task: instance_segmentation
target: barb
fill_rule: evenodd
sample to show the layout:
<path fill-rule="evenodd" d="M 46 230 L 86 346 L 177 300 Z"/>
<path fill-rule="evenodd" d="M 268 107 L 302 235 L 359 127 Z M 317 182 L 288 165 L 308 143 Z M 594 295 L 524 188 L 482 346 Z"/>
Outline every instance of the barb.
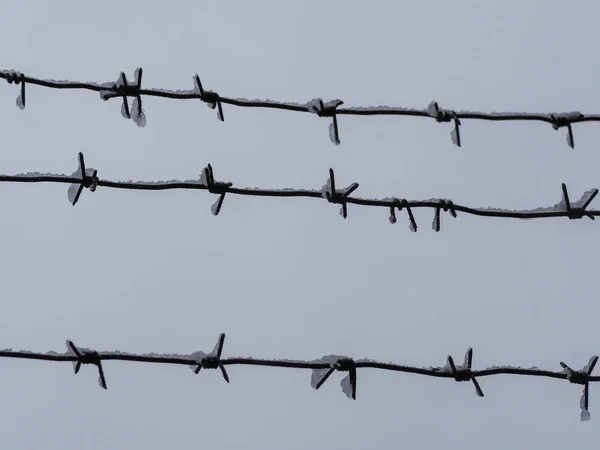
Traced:
<path fill-rule="evenodd" d="M 453 122 L 454 126 L 450 133 L 452 142 L 459 147 L 463 144 L 460 128 L 464 120 L 509 121 L 534 121 L 548 123 L 556 130 L 567 127 L 567 144 L 574 149 L 573 124 L 585 122 L 600 122 L 600 114 L 583 114 L 579 112 L 553 113 L 495 112 L 489 113 L 443 109 L 433 100 L 426 109 L 386 106 L 364 106 L 340 108 L 344 101 L 337 99 L 325 102 L 320 97 L 304 103 L 283 102 L 270 100 L 250 100 L 243 98 L 235 98 L 223 96 L 213 91 L 205 90 L 197 74 L 193 76 L 194 89 L 186 90 L 147 89 L 141 88 L 142 67 L 135 70 L 135 82 L 129 83 L 124 72 L 120 73 L 118 81 L 104 83 L 80 82 L 34 78 L 14 70 L 0 71 L 0 79 L 4 79 L 10 84 L 20 85 L 21 89 L 17 101 L 17 107 L 25 109 L 25 83 L 53 89 L 67 89 L 86 90 L 99 92 L 101 99 L 106 101 L 113 98 L 122 98 L 121 112 L 124 117 L 132 120 L 140 127 L 146 126 L 146 116 L 142 109 L 142 96 L 149 96 L 180 100 L 191 99 L 198 99 L 207 104 L 210 109 L 217 109 L 219 121 L 224 121 L 223 104 L 239 107 L 254 108 L 265 108 L 314 114 L 320 117 L 331 118 L 329 133 L 331 141 L 337 145 L 341 144 L 338 117 L 342 115 L 363 116 L 404 116 L 433 118 L 437 123 L 446 123 Z M 133 98 L 133 107 L 129 109 L 128 96 Z"/>
<path fill-rule="evenodd" d="M 420 367 L 380 362 L 369 359 L 355 359 L 338 355 L 329 355 L 315 360 L 263 359 L 248 357 L 221 358 L 226 334 L 221 334 L 213 352 L 206 354 L 200 351 L 188 355 L 174 354 L 136 354 L 117 351 L 111 352 L 100 352 L 76 347 L 71 341 L 67 341 L 68 352 L 60 354 L 55 352 L 39 353 L 27 351 L 0 350 L 0 358 L 9 358 L 59 362 L 73 362 L 77 374 L 82 364 L 92 364 L 98 366 L 100 387 L 107 388 L 102 363 L 108 361 L 123 361 L 158 364 L 187 365 L 197 374 L 203 369 L 220 369 L 225 381 L 230 382 L 225 366 L 237 365 L 305 369 L 312 369 L 311 386 L 316 389 L 321 388 L 325 382 L 335 371 L 349 372 L 341 383 L 343 391 L 349 398 L 356 399 L 357 373 L 359 369 L 374 369 L 406 373 L 459 381 L 471 381 L 474 385 L 478 396 L 483 397 L 483 393 L 476 378 L 500 375 L 513 375 L 552 378 L 566 380 L 570 383 L 584 385 L 584 391 L 580 404 L 582 412 L 581 421 L 590 420 L 589 405 L 589 383 L 600 381 L 600 376 L 591 376 L 599 356 L 593 356 L 583 370 L 575 371 L 560 361 L 561 371 L 542 370 L 536 367 L 526 368 L 511 366 L 494 366 L 480 370 L 472 369 L 472 359 L 473 351 L 470 347 L 466 352 L 464 366 L 457 367 L 450 355 L 444 367 Z"/>
<path fill-rule="evenodd" d="M 78 169 L 70 176 L 35 172 L 13 175 L 0 175 L 0 182 L 37 183 L 64 183 L 70 185 L 67 192 L 69 201 L 74 205 L 78 203 L 84 187 L 93 192 L 99 187 L 105 187 L 117 189 L 154 191 L 161 190 L 204 190 L 219 196 L 211 208 L 213 215 L 218 215 L 221 211 L 226 194 L 245 196 L 289 198 L 293 197 L 325 199 L 330 203 L 341 205 L 340 214 L 345 219 L 348 215 L 348 204 L 387 208 L 390 213 L 389 220 L 393 225 L 397 220 L 395 210 L 406 209 L 409 220 L 409 227 L 413 232 L 417 232 L 417 224 L 412 209 L 417 208 L 434 208 L 433 230 L 437 232 L 441 229 L 440 211 L 449 211 L 452 216 L 456 218 L 458 212 L 484 217 L 528 219 L 534 219 L 558 217 L 566 217 L 572 220 L 586 217 L 593 220 L 600 215 L 600 210 L 587 210 L 588 206 L 598 193 L 598 189 L 587 190 L 576 203 L 570 201 L 566 185 L 562 183 L 562 200 L 553 206 L 527 210 L 511 210 L 495 208 L 475 208 L 458 204 L 449 199 L 433 199 L 414 201 L 392 197 L 378 199 L 355 197 L 349 195 L 359 188 L 359 183 L 353 183 L 342 189 L 337 188 L 334 170 L 330 168 L 328 181 L 320 190 L 300 189 L 268 189 L 235 187 L 231 182 L 215 181 L 213 168 L 209 163 L 197 180 L 144 182 L 103 180 L 98 178 L 96 169 L 86 168 L 83 153 L 78 153 Z"/>
<path fill-rule="evenodd" d="M 82 364 L 92 364 L 97 366 L 99 373 L 99 384 L 103 389 L 107 389 L 106 381 L 105 378 L 101 362 L 101 358 L 98 352 L 87 349 L 82 349 L 81 351 L 76 347 L 72 341 L 66 340 L 67 348 L 75 355 L 74 366 L 74 373 L 78 374 Z"/>
<path fill-rule="evenodd" d="M 220 369 L 223 377 L 228 384 L 230 382 L 229 377 L 224 366 L 221 362 L 221 356 L 225 338 L 225 334 L 222 333 L 212 353 L 207 355 L 202 355 L 199 359 L 198 365 L 194 370 L 195 373 L 198 374 L 202 368 L 209 369 Z"/>

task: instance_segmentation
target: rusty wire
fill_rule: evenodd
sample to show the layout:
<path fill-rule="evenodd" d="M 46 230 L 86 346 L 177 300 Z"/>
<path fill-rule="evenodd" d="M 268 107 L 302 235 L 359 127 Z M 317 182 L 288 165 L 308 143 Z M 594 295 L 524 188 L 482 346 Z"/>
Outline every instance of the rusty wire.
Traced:
<path fill-rule="evenodd" d="M 205 190 L 219 197 L 211 208 L 213 215 L 218 215 L 221 211 L 226 194 L 266 197 L 280 197 L 284 198 L 297 197 L 324 199 L 330 203 L 340 205 L 340 215 L 346 219 L 348 215 L 348 205 L 355 205 L 379 207 L 387 209 L 389 213 L 389 221 L 393 224 L 397 222 L 396 211 L 406 209 L 409 221 L 409 227 L 412 231 L 417 232 L 417 225 L 412 209 L 417 208 L 433 208 L 434 212 L 432 227 L 437 233 L 441 229 L 441 211 L 447 211 L 455 218 L 459 212 L 486 217 L 528 219 L 563 217 L 571 219 L 589 218 L 593 220 L 600 215 L 600 210 L 587 210 L 588 206 L 598 193 L 598 189 L 592 189 L 585 192 L 577 202 L 571 202 L 566 185 L 562 183 L 562 200 L 554 206 L 529 210 L 512 210 L 488 208 L 474 208 L 461 205 L 447 199 L 433 199 L 418 201 L 410 201 L 403 198 L 393 197 L 377 199 L 354 197 L 349 195 L 360 186 L 356 182 L 343 189 L 337 188 L 333 169 L 329 169 L 329 177 L 325 185 L 320 190 L 300 189 L 267 189 L 234 187 L 231 182 L 216 181 L 210 163 L 202 172 L 198 180 L 145 182 L 121 181 L 114 181 L 99 179 L 97 170 L 86 167 L 83 154 L 79 153 L 79 166 L 72 176 L 52 174 L 45 174 L 37 172 L 13 175 L 0 175 L 0 182 L 38 183 L 43 182 L 70 184 L 68 191 L 68 198 L 73 205 L 77 204 L 85 187 L 93 192 L 99 187 L 135 190 L 148 190 L 152 191 L 177 189 L 194 190 Z"/>
<path fill-rule="evenodd" d="M 135 69 L 133 82 L 128 81 L 125 73 L 121 72 L 117 81 L 104 83 L 80 82 L 34 78 L 14 70 L 0 71 L 0 78 L 4 79 L 10 84 L 21 85 L 16 103 L 19 108 L 24 109 L 26 104 L 26 84 L 34 85 L 55 89 L 68 89 L 87 90 L 99 92 L 101 99 L 105 101 L 114 98 L 122 99 L 122 116 L 133 121 L 142 128 L 146 123 L 146 116 L 142 106 L 142 96 L 148 96 L 182 100 L 187 99 L 199 100 L 216 110 L 218 119 L 224 121 L 223 105 L 254 108 L 265 108 L 315 114 L 319 117 L 330 118 L 329 135 L 333 144 L 340 145 L 340 138 L 338 116 L 342 115 L 363 116 L 406 116 L 431 118 L 440 123 L 452 123 L 451 138 L 453 143 L 460 147 L 462 143 L 460 126 L 464 120 L 507 121 L 534 121 L 548 123 L 556 130 L 563 128 L 567 128 L 567 144 L 574 149 L 573 124 L 585 122 L 600 122 L 600 114 L 583 114 L 577 111 L 558 113 L 479 112 L 469 111 L 461 111 L 440 108 L 437 102 L 433 101 L 425 109 L 385 106 L 368 106 L 339 108 L 344 102 L 338 99 L 324 102 L 320 97 L 304 103 L 282 102 L 270 100 L 250 100 L 243 98 L 232 98 L 221 95 L 214 91 L 206 90 L 197 74 L 193 76 L 194 90 L 145 89 L 141 87 L 143 68 Z M 133 99 L 131 108 L 128 101 L 129 96 Z"/>
<path fill-rule="evenodd" d="M 72 362 L 77 375 L 82 365 L 93 365 L 98 368 L 99 376 L 98 382 L 102 388 L 107 389 L 107 384 L 103 366 L 104 361 L 123 361 L 180 365 L 190 366 L 197 375 L 203 369 L 219 369 L 225 381 L 229 384 L 230 378 L 225 366 L 242 365 L 301 369 L 312 369 L 311 386 L 318 390 L 335 371 L 349 373 L 341 382 L 343 392 L 350 398 L 356 400 L 357 384 L 357 370 L 366 368 L 408 373 L 432 377 L 453 379 L 458 382 L 472 382 L 476 393 L 480 398 L 485 396 L 477 379 L 488 376 L 504 374 L 562 379 L 584 387 L 580 404 L 582 421 L 590 420 L 589 405 L 589 382 L 600 382 L 600 376 L 591 376 L 599 356 L 592 356 L 587 365 L 580 370 L 574 370 L 563 362 L 558 362 L 563 371 L 542 370 L 536 367 L 526 368 L 507 366 L 494 366 L 479 370 L 472 369 L 473 351 L 470 347 L 466 352 L 463 365 L 457 365 L 449 355 L 445 366 L 428 368 L 379 362 L 368 359 L 355 359 L 337 355 L 328 355 L 312 361 L 271 359 L 260 359 L 248 357 L 221 358 L 226 334 L 221 334 L 212 352 L 206 353 L 199 351 L 188 355 L 168 354 L 135 354 L 119 352 L 100 352 L 76 346 L 72 341 L 67 340 L 67 352 L 62 354 L 54 352 L 40 353 L 25 351 L 0 350 L 0 357 L 46 361 Z"/>

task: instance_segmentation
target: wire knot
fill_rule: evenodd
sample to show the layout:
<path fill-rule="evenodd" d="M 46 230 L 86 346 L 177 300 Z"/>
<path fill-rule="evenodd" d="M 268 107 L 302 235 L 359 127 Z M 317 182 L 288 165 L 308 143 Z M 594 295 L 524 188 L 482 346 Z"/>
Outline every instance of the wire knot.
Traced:
<path fill-rule="evenodd" d="M 578 112 L 571 112 L 573 113 L 550 114 L 550 119 L 554 130 L 558 130 L 558 129 L 563 127 L 567 127 L 567 142 L 570 147 L 574 149 L 574 137 L 572 127 L 572 122 L 582 119 L 584 115 Z"/>
<path fill-rule="evenodd" d="M 140 67 L 134 71 L 135 82 L 129 83 L 124 72 L 121 72 L 118 81 L 109 86 L 107 89 L 100 91 L 100 96 L 102 100 L 106 101 L 112 98 L 121 97 L 122 101 L 121 113 L 124 118 L 131 119 L 140 127 L 146 126 L 146 117 L 142 107 L 141 88 L 143 69 Z M 132 109 L 129 105 L 128 97 L 133 97 Z"/>
<path fill-rule="evenodd" d="M 599 358 L 596 355 L 591 357 L 587 365 L 581 370 L 574 370 L 563 362 L 559 363 L 566 373 L 566 377 L 569 382 L 573 384 L 583 385 L 584 387 L 580 403 L 581 411 L 581 420 L 586 421 L 590 419 L 589 406 L 589 384 L 592 373 Z"/>
<path fill-rule="evenodd" d="M 450 122 L 455 119 L 457 119 L 457 114 L 455 111 L 451 110 L 439 110 L 435 118 L 437 122 Z"/>
<path fill-rule="evenodd" d="M 570 200 L 567 188 L 565 183 L 562 183 L 563 201 L 565 205 L 566 209 L 566 216 L 571 220 L 580 219 L 585 216 L 595 221 L 595 216 L 588 211 L 586 209 L 598 193 L 598 189 L 593 189 L 584 193 L 581 199 L 577 203 L 577 205 L 572 204 Z"/>
<path fill-rule="evenodd" d="M 473 378 L 472 371 L 469 369 L 459 369 L 453 374 L 454 376 L 454 380 L 458 382 L 464 382 L 469 381 Z"/>
<path fill-rule="evenodd" d="M 85 187 L 89 188 L 91 192 L 95 192 L 99 182 L 99 179 L 97 175 L 97 170 L 94 170 L 94 172 L 92 176 L 87 178 L 86 182 L 90 183 Z"/>
<path fill-rule="evenodd" d="M 582 385 L 585 385 L 589 383 L 590 375 L 582 371 L 572 371 L 567 374 L 567 379 L 570 383 Z"/>
<path fill-rule="evenodd" d="M 409 201 L 405 199 L 401 199 L 393 198 L 392 203 L 390 207 L 390 215 L 389 220 L 391 224 L 396 224 L 397 220 L 395 212 L 396 207 L 400 212 L 404 208 L 406 208 L 408 214 L 409 220 L 409 227 L 411 231 L 416 232 L 417 230 L 417 226 L 416 221 L 412 212 Z"/>
<path fill-rule="evenodd" d="M 17 85 L 19 84 L 24 80 L 25 76 L 23 73 L 16 71 L 8 71 L 10 72 L 5 72 L 6 77 L 6 81 L 10 84 L 14 84 Z"/>
<path fill-rule="evenodd" d="M 433 100 L 428 106 L 427 111 L 428 115 L 434 118 L 438 123 L 454 121 L 454 128 L 451 132 L 451 139 L 453 143 L 459 147 L 461 147 L 461 141 L 460 128 L 461 122 L 456 111 L 452 110 L 448 110 L 440 109 L 438 103 Z"/>
<path fill-rule="evenodd" d="M 342 206 L 340 210 L 340 214 L 345 220 L 347 217 L 347 200 L 350 194 L 356 190 L 359 186 L 359 184 L 355 182 L 346 188 L 341 190 L 336 190 L 335 177 L 334 171 L 331 167 L 329 170 L 329 178 L 327 183 L 324 187 L 324 196 L 329 203 L 338 204 Z"/>
<path fill-rule="evenodd" d="M 349 372 L 356 369 L 356 363 L 353 359 L 349 358 L 340 358 L 331 364 L 332 368 L 338 371 L 342 371 Z"/>
<path fill-rule="evenodd" d="M 220 364 L 220 356 L 216 355 L 208 355 L 204 357 L 203 357 L 200 362 L 200 366 L 205 369 L 215 369 L 219 368 Z"/>
<path fill-rule="evenodd" d="M 344 102 L 338 99 L 329 101 L 326 105 L 321 98 L 313 100 L 309 103 L 310 109 L 320 117 L 332 117 L 332 122 L 329 127 L 329 131 L 330 139 L 334 144 L 339 145 L 341 142 L 339 136 L 339 132 L 336 109 Z"/>
<path fill-rule="evenodd" d="M 338 99 L 329 102 L 325 104 L 322 99 L 316 99 L 311 105 L 311 109 L 320 117 L 334 117 L 336 114 L 336 108 L 343 104 L 344 102 Z"/>
<path fill-rule="evenodd" d="M 99 182 L 99 178 L 97 175 L 98 171 L 94 169 L 92 175 L 84 174 L 82 178 L 82 184 L 92 192 L 95 192 Z"/>
<path fill-rule="evenodd" d="M 444 212 L 450 211 L 451 215 L 455 218 L 457 217 L 456 211 L 453 202 L 450 200 L 446 200 L 440 199 L 436 208 L 435 209 L 434 217 L 432 227 L 434 231 L 439 232 L 441 227 L 441 221 L 440 216 L 441 210 L 446 211 Z"/>
<path fill-rule="evenodd" d="M 450 367 L 453 377 L 455 381 L 460 382 L 471 381 L 474 385 L 476 393 L 479 397 L 483 397 L 484 395 L 478 382 L 476 379 L 472 370 L 472 365 L 473 351 L 471 347 L 466 351 L 464 363 L 462 367 L 457 368 L 452 357 L 453 356 L 448 356 L 448 363 Z"/>
<path fill-rule="evenodd" d="M 448 110 L 440 109 L 438 104 L 436 101 L 432 101 L 428 106 L 427 110 L 428 114 L 432 117 L 438 122 L 449 122 L 457 118 L 457 113 L 452 110 Z"/>
<path fill-rule="evenodd" d="M 354 400 L 356 399 L 357 378 L 357 368 L 356 363 L 353 359 L 339 355 L 330 355 L 321 360 L 322 362 L 326 358 L 329 368 L 320 368 L 317 370 L 313 370 L 313 374 L 311 384 L 317 391 L 335 371 L 348 372 L 348 376 L 344 377 L 341 383 L 343 392 L 350 398 Z"/>
<path fill-rule="evenodd" d="M 216 92 L 204 89 L 198 74 L 197 73 L 194 77 L 196 88 L 199 92 L 199 97 L 202 102 L 206 103 L 209 108 L 212 109 L 218 108 L 218 119 L 224 122 L 224 116 L 221 99 L 220 95 Z"/>
<path fill-rule="evenodd" d="M 16 100 L 16 104 L 22 111 L 25 107 L 26 102 L 25 89 L 25 76 L 23 73 L 16 71 L 12 70 L 7 72 L 3 72 L 5 76 L 6 81 L 10 84 L 21 85 L 20 92 Z"/>
<path fill-rule="evenodd" d="M 550 114 L 550 117 L 552 124 L 553 129 L 558 130 L 559 128 L 566 127 L 570 126 L 573 122 L 580 119 L 584 117 L 584 115 L 578 112 L 572 112 L 574 113 Z"/>
<path fill-rule="evenodd" d="M 595 366 L 599 356 L 593 356 L 590 360 L 588 364 L 581 370 L 574 370 L 567 365 L 563 362 L 560 362 L 561 367 L 566 371 L 567 375 L 567 379 L 570 383 L 575 384 L 584 385 L 584 386 L 589 384 L 591 374 Z"/>
<path fill-rule="evenodd" d="M 69 201 L 74 205 L 77 203 L 84 188 L 88 188 L 91 192 L 95 192 L 100 180 L 97 175 L 98 171 L 95 169 L 86 169 L 85 161 L 83 155 L 80 151 L 78 155 L 79 159 L 79 166 L 76 174 L 78 174 L 80 181 L 71 185 L 68 190 Z"/>
<path fill-rule="evenodd" d="M 213 169 L 210 163 L 203 171 L 201 175 L 201 181 L 206 187 L 209 192 L 210 193 L 219 195 L 219 197 L 215 203 L 211 206 L 211 210 L 213 215 L 218 215 L 222 207 L 223 202 L 225 196 L 229 189 L 233 184 L 232 182 L 221 182 L 215 181 L 214 176 Z"/>
<path fill-rule="evenodd" d="M 135 84 L 129 84 L 124 73 L 125 72 L 121 72 L 121 81 L 112 85 L 111 88 L 112 91 L 119 96 L 130 96 L 134 97 L 139 95 L 140 87 Z"/>
<path fill-rule="evenodd" d="M 226 192 L 228 188 L 232 186 L 234 184 L 231 182 L 225 182 L 215 181 L 209 186 L 207 186 L 209 192 L 213 194 L 222 194 Z"/>
<path fill-rule="evenodd" d="M 229 378 L 226 370 L 224 366 L 221 361 L 221 356 L 223 348 L 225 338 L 225 334 L 223 333 L 219 335 L 219 339 L 216 345 L 211 354 L 205 355 L 201 358 L 198 364 L 194 370 L 197 375 L 201 369 L 220 369 L 223 377 L 228 384 L 229 382 Z"/>
<path fill-rule="evenodd" d="M 441 199 L 439 202 L 440 209 L 441 207 L 445 213 L 446 212 L 450 211 L 451 215 L 456 218 L 457 214 L 453 203 L 452 200 L 445 200 Z"/>
<path fill-rule="evenodd" d="M 82 352 L 78 358 L 78 361 L 82 364 L 92 364 L 98 366 L 101 364 L 101 359 L 99 353 L 96 351 L 88 350 L 90 351 L 86 351 Z"/>
<path fill-rule="evenodd" d="M 220 101 L 220 97 L 218 93 L 213 91 L 208 90 L 210 91 L 204 91 L 201 95 L 201 101 L 206 102 L 204 103 L 210 104 L 211 108 L 214 109 L 216 104 Z"/>
<path fill-rule="evenodd" d="M 79 350 L 71 340 L 67 340 L 67 345 L 70 350 L 75 354 L 76 360 L 74 368 L 74 372 L 76 375 L 79 371 L 82 365 L 94 365 L 98 368 L 99 376 L 98 380 L 99 384 L 103 389 L 107 389 L 106 381 L 103 370 L 101 362 L 101 358 L 100 354 L 96 351 L 90 350 Z"/>

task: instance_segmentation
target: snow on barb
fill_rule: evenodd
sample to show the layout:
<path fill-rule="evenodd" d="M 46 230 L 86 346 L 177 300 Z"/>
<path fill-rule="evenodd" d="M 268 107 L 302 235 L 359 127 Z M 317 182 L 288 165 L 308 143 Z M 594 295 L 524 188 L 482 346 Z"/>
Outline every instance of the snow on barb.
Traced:
<path fill-rule="evenodd" d="M 331 182 L 331 178 L 328 178 L 328 181 L 322 186 L 321 190 L 321 194 L 324 199 L 327 199 L 327 194 L 333 194 L 332 189 Z"/>
<path fill-rule="evenodd" d="M 112 90 L 115 83 L 113 83 L 108 82 L 100 85 L 102 87 L 104 87 L 108 89 L 99 91 L 100 98 L 105 101 L 109 100 L 113 95 L 114 97 L 114 91 Z"/>
<path fill-rule="evenodd" d="M 332 121 L 329 126 L 329 136 L 331 141 L 336 145 L 340 145 L 341 142 L 338 135 L 336 133 L 336 128 L 334 122 Z"/>
<path fill-rule="evenodd" d="M 81 178 L 81 169 L 79 166 L 77 169 L 70 177 L 75 178 Z M 93 168 L 86 168 L 86 175 L 90 177 L 93 176 L 95 169 Z"/>
<path fill-rule="evenodd" d="M 596 189 L 590 189 L 582 194 L 579 200 L 575 201 L 570 200 L 571 209 L 579 209 L 583 207 L 588 200 L 594 193 Z M 552 207 L 546 208 L 538 208 L 535 210 L 530 210 L 533 212 L 556 211 L 565 212 L 567 209 L 564 197 L 561 197 L 560 201 Z"/>
<path fill-rule="evenodd" d="M 128 113 L 127 109 L 125 105 L 125 102 L 123 102 L 121 106 L 121 113 L 124 118 L 129 119 L 131 118 L 129 113 L 128 115 Z"/>
<path fill-rule="evenodd" d="M 323 377 L 330 369 L 326 368 L 327 369 L 313 369 L 311 377 L 311 386 L 316 389 L 317 385 Z M 318 359 L 311 362 L 318 363 L 324 363 L 332 365 L 334 363 L 339 359 L 345 358 L 344 356 L 336 355 L 328 355 Z"/>
<path fill-rule="evenodd" d="M 591 415 L 589 411 L 585 407 L 585 387 L 580 401 L 581 412 L 580 419 L 583 422 L 588 421 L 591 419 Z"/>
<path fill-rule="evenodd" d="M 304 104 L 306 105 L 303 106 L 306 106 L 309 112 L 316 113 L 320 110 L 320 106 L 323 101 L 321 98 L 315 98 Z"/>
<path fill-rule="evenodd" d="M 597 190 L 595 189 L 590 189 L 582 194 L 581 198 L 576 202 L 571 202 L 571 204 L 572 208 L 582 208 L 584 204 L 588 201 L 589 197 Z M 561 203 L 566 207 L 566 205 L 564 205 L 564 199 Z"/>
<path fill-rule="evenodd" d="M 458 133 L 456 128 L 451 131 L 451 139 L 453 144 L 459 146 L 460 146 L 459 137 Z"/>
<path fill-rule="evenodd" d="M 323 102 L 322 98 L 315 98 L 306 103 L 304 106 L 306 106 L 309 112 L 317 114 L 321 113 L 324 110 L 331 108 L 336 108 L 344 102 L 339 99 L 334 99 L 327 102 Z"/>
<path fill-rule="evenodd" d="M 347 376 L 342 379 L 340 385 L 341 383 L 342 390 L 347 397 L 351 399 L 353 399 L 352 392 L 352 387 L 350 383 L 350 378 L 348 374 Z"/>
<path fill-rule="evenodd" d="M 567 138 L 566 136 L 567 143 L 569 147 L 574 148 L 574 141 L 573 143 L 572 133 L 567 133 Z"/>
<path fill-rule="evenodd" d="M 25 106 L 25 101 L 23 97 L 22 93 L 20 93 L 17 98 L 16 101 L 16 105 L 22 110 L 24 110 Z"/>
<path fill-rule="evenodd" d="M 143 109 L 142 109 L 140 104 L 141 100 L 137 97 L 133 100 L 132 104 L 131 117 L 134 122 L 140 127 L 145 127 L 146 123 L 146 117 Z"/>
<path fill-rule="evenodd" d="M 79 185 L 77 184 L 71 184 L 68 189 L 67 195 L 68 193 L 68 199 L 71 204 L 73 204 L 79 188 Z"/>
<path fill-rule="evenodd" d="M 332 108 L 336 108 L 342 104 L 343 104 L 343 101 L 339 99 L 334 99 L 327 102 L 323 105 L 325 109 Z"/>
<path fill-rule="evenodd" d="M 68 193 L 68 201 L 72 204 L 77 194 L 80 184 L 81 183 L 74 183 L 69 185 L 67 195 Z M 77 178 L 81 178 L 81 171 L 79 167 L 70 177 Z M 90 177 L 94 175 L 93 174 L 95 169 L 91 168 L 86 168 L 86 175 Z"/>
<path fill-rule="evenodd" d="M 324 376 L 329 372 L 330 368 L 324 369 L 313 369 L 311 377 L 311 386 L 315 389 Z M 329 364 L 333 367 L 336 362 L 341 359 L 348 359 L 348 357 L 339 355 L 327 355 L 319 359 L 311 361 L 317 363 L 325 363 Z M 350 383 L 350 378 L 349 374 L 342 379 L 341 383 L 342 390 L 348 398 L 352 399 L 352 387 Z"/>
<path fill-rule="evenodd" d="M 208 184 L 205 171 L 203 170 L 200 174 L 200 178 L 199 180 L 201 184 L 208 187 Z"/>
<path fill-rule="evenodd" d="M 138 86 L 141 84 L 140 81 L 141 76 L 142 72 L 142 68 L 140 67 L 139 67 L 135 69 L 134 74 L 134 83 Z"/>
<path fill-rule="evenodd" d="M 194 372 L 200 363 L 201 365 L 202 359 L 210 355 L 201 351 L 197 351 L 189 355 L 189 358 L 193 359 L 198 362 L 197 363 L 197 364 L 189 366 Z"/>
<path fill-rule="evenodd" d="M 69 344 L 70 340 L 66 340 L 65 345 L 66 343 L 67 349 L 66 355 L 76 357 L 77 359 L 77 356 Z M 72 361 L 73 369 L 75 372 L 78 361 L 78 359 Z M 77 348 L 82 354 L 87 351 L 89 351 L 89 349 L 77 347 Z"/>
<path fill-rule="evenodd" d="M 436 118 L 437 118 L 439 112 L 439 108 L 437 102 L 433 101 L 428 105 L 427 110 L 427 112 L 431 117 Z"/>

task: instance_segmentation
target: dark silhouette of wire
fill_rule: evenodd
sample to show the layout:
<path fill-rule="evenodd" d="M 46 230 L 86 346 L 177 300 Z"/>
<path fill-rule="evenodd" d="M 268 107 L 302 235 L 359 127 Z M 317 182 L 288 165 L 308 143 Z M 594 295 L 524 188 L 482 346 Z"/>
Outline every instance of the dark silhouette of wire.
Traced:
<path fill-rule="evenodd" d="M 135 70 L 135 82 L 129 82 L 124 72 L 120 73 L 119 79 L 115 82 L 99 83 L 41 79 L 28 76 L 15 70 L 0 71 L 0 77 L 12 84 L 20 85 L 20 92 L 17 98 L 17 105 L 22 109 L 26 106 L 25 84 L 35 85 L 53 89 L 69 89 L 86 90 L 98 92 L 103 100 L 122 98 L 122 114 L 125 118 L 133 120 L 139 126 L 146 126 L 146 117 L 142 105 L 142 96 L 148 96 L 180 100 L 195 99 L 204 102 L 212 109 L 216 109 L 220 120 L 224 121 L 223 104 L 247 108 L 265 108 L 314 114 L 320 117 L 332 118 L 329 129 L 331 142 L 341 144 L 337 117 L 342 115 L 363 116 L 398 116 L 427 117 L 442 123 L 451 122 L 453 126 L 451 137 L 454 144 L 460 147 L 462 142 L 460 126 L 464 120 L 507 121 L 534 121 L 548 123 L 556 130 L 563 128 L 567 128 L 567 144 L 574 149 L 574 139 L 572 124 L 586 122 L 600 122 L 600 114 L 583 114 L 579 112 L 553 113 L 539 113 L 497 112 L 489 113 L 469 111 L 460 111 L 440 108 L 437 102 L 431 102 L 426 109 L 384 106 L 353 107 L 341 108 L 343 101 L 337 99 L 326 102 L 319 98 L 303 103 L 282 102 L 269 100 L 250 100 L 242 98 L 230 98 L 204 88 L 197 73 L 193 78 L 195 86 L 190 90 L 143 89 L 141 85 L 142 77 L 142 67 Z M 134 98 L 130 108 L 128 97 Z"/>
<path fill-rule="evenodd" d="M 229 383 L 230 379 L 226 367 L 236 365 L 244 365 L 300 369 L 312 369 L 311 386 L 318 390 L 335 371 L 348 372 L 348 376 L 341 381 L 342 389 L 349 398 L 356 399 L 357 369 L 375 369 L 442 378 L 452 379 L 458 382 L 472 382 L 478 396 L 483 397 L 484 393 L 477 379 L 484 377 L 503 374 L 508 375 L 530 376 L 563 379 L 575 384 L 583 385 L 584 389 L 581 401 L 582 420 L 589 420 L 589 382 L 600 382 L 600 376 L 591 376 L 599 356 L 592 356 L 587 365 L 580 370 L 574 370 L 563 362 L 559 363 L 563 370 L 559 371 L 542 370 L 536 367 L 526 368 L 507 366 L 495 366 L 480 370 L 472 370 L 473 351 L 470 347 L 466 352 L 463 365 L 457 365 L 452 356 L 448 356 L 446 366 L 423 368 L 405 365 L 379 362 L 368 359 L 354 359 L 343 356 L 331 355 L 312 361 L 267 359 L 244 357 L 221 358 L 226 334 L 221 334 L 216 345 L 211 353 L 198 352 L 188 355 L 135 354 L 119 352 L 101 352 L 78 347 L 71 341 L 67 340 L 67 352 L 62 354 L 54 352 L 40 353 L 25 351 L 0 350 L 0 358 L 12 358 L 45 361 L 73 362 L 75 374 L 79 372 L 82 365 L 95 365 L 99 372 L 99 383 L 102 388 L 108 389 L 102 363 L 108 361 L 125 361 L 145 363 L 183 365 L 191 366 L 197 375 L 202 369 L 220 369 L 223 378 Z"/>
<path fill-rule="evenodd" d="M 531 219 L 558 217 L 566 217 L 570 219 L 579 219 L 587 217 L 593 220 L 600 215 L 600 210 L 587 210 L 588 206 L 598 193 L 598 189 L 591 189 L 584 193 L 579 201 L 574 203 L 570 200 L 566 185 L 562 184 L 562 200 L 554 206 L 529 210 L 512 210 L 485 208 L 475 208 L 461 205 L 446 199 L 433 199 L 418 201 L 409 201 L 405 199 L 394 197 L 379 199 L 362 198 L 349 196 L 360 186 L 356 182 L 343 189 L 337 188 L 333 169 L 329 169 L 329 180 L 320 190 L 300 189 L 267 189 L 234 187 L 231 182 L 216 181 L 210 163 L 203 171 L 199 180 L 147 182 L 119 181 L 104 180 L 99 178 L 95 169 L 86 168 L 83 154 L 79 152 L 79 166 L 73 176 L 50 174 L 32 173 L 13 175 L 0 175 L 0 182 L 41 183 L 39 182 L 71 184 L 68 190 L 69 201 L 74 205 L 78 202 L 84 188 L 94 191 L 99 187 L 134 190 L 168 190 L 175 189 L 204 190 L 219 196 L 211 208 L 213 215 L 218 215 L 221 210 L 226 194 L 248 196 L 289 198 L 296 197 L 324 199 L 330 203 L 341 205 L 340 214 L 347 219 L 349 204 L 385 208 L 389 210 L 389 220 L 392 224 L 397 222 L 396 211 L 406 209 L 409 221 L 409 226 L 412 231 L 417 231 L 417 224 L 412 211 L 415 208 L 434 208 L 434 217 L 432 227 L 435 231 L 440 231 L 441 211 L 448 211 L 455 218 L 459 212 L 485 217 Z"/>

